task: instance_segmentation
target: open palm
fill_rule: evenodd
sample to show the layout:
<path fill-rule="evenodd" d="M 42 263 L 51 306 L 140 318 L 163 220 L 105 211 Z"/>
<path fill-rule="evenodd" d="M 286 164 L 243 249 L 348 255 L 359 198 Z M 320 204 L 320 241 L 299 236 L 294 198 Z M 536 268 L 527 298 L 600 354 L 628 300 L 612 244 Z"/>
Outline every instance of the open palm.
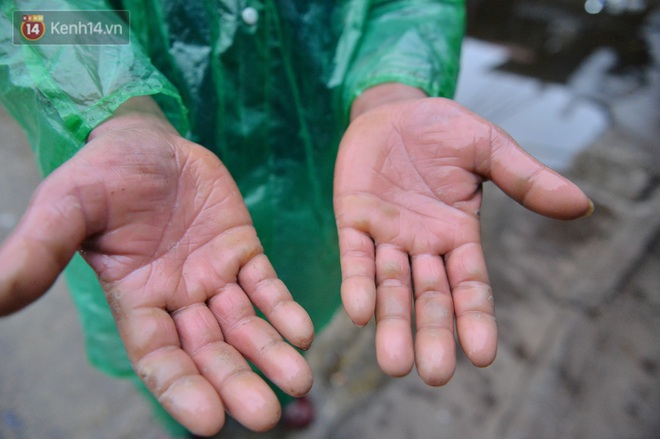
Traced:
<path fill-rule="evenodd" d="M 343 138 L 336 165 L 334 203 L 339 235 L 343 281 L 341 294 L 345 309 L 356 324 L 363 325 L 375 314 L 377 324 L 376 341 L 378 362 L 386 373 L 396 376 L 406 375 L 416 362 L 419 375 L 429 384 L 439 385 L 449 381 L 455 368 L 454 320 L 462 348 L 475 365 L 486 366 L 492 362 L 496 353 L 496 330 L 493 301 L 481 244 L 479 215 L 482 182 L 488 179 L 529 209 L 554 218 L 571 219 L 587 214 L 591 203 L 578 188 L 525 153 L 501 130 L 449 100 L 428 98 L 377 107 L 354 120 Z M 413 341 L 413 315 L 416 334 Z"/>
<path fill-rule="evenodd" d="M 285 392 L 298 397 L 308 391 L 312 383 L 311 371 L 302 357 L 281 336 L 303 350 L 309 347 L 314 336 L 311 321 L 276 275 L 263 251 L 241 196 L 229 173 L 215 156 L 207 150 L 178 136 L 170 127 L 154 129 L 133 124 L 127 128 L 107 130 L 93 137 L 77 155 L 59 168 L 40 185 L 23 220 L 0 250 L 0 315 L 24 306 L 45 292 L 78 248 L 98 275 L 134 369 L 166 409 L 185 426 L 197 434 L 213 434 L 224 424 L 224 410 L 255 431 L 268 429 L 278 421 L 281 409 L 271 388 L 248 366 L 248 359 Z M 265 314 L 270 323 L 256 316 L 253 304 Z"/>

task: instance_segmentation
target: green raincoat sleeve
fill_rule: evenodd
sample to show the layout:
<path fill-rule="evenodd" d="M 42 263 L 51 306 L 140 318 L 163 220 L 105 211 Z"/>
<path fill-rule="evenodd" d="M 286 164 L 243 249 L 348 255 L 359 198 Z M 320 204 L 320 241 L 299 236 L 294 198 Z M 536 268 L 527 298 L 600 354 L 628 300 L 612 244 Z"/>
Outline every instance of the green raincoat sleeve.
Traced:
<path fill-rule="evenodd" d="M 12 17 L 15 10 L 53 10 L 52 3 L 33 1 L 12 2 L 2 2 L 0 17 L 0 101 L 23 128 L 33 149 L 42 173 L 46 176 L 83 146 L 91 130 L 113 113 L 115 109 L 130 97 L 144 95 L 154 95 L 174 125 L 185 134 L 188 129 L 185 112 L 178 93 L 164 76 L 159 73 L 141 51 L 137 43 L 96 46 L 72 45 L 13 45 Z M 112 9 L 103 1 L 85 0 L 81 1 L 61 1 L 57 3 L 59 10 L 103 10 Z"/>
<path fill-rule="evenodd" d="M 465 28 L 465 0 L 373 0 L 365 5 L 353 5 L 348 15 L 346 30 L 340 40 L 333 75 L 329 84 L 339 89 L 343 114 L 347 120 L 352 101 L 366 89 L 375 85 L 390 82 L 397 82 L 420 88 L 430 96 L 451 98 L 454 94 L 459 70 L 460 50 Z"/>

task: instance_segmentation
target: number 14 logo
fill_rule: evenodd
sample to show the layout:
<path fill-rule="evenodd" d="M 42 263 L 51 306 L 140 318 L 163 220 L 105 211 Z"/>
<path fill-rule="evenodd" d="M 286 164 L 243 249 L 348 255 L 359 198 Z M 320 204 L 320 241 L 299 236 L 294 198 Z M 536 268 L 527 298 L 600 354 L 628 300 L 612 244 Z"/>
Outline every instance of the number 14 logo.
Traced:
<path fill-rule="evenodd" d="M 23 15 L 22 19 L 21 28 L 21 33 L 24 38 L 31 41 L 35 41 L 40 39 L 45 34 L 46 28 L 43 15 Z"/>

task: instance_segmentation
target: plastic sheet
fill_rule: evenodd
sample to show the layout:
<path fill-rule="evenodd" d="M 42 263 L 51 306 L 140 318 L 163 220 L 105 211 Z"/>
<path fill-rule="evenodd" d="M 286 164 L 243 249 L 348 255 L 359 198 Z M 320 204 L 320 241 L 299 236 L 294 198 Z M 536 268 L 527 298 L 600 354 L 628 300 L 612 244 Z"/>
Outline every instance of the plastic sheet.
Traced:
<path fill-rule="evenodd" d="M 310 314 L 318 332 L 340 306 L 340 271 L 331 196 L 334 157 L 352 100 L 368 87 L 385 82 L 397 81 L 422 88 L 430 95 L 451 97 L 455 88 L 464 17 L 463 1 L 322 1 L 318 0 L 214 1 L 169 1 L 149 0 L 106 3 L 88 0 L 57 3 L 60 9 L 128 9 L 131 28 L 130 45 L 68 46 L 12 45 L 11 17 L 16 4 L 3 2 L 0 17 L 0 101 L 25 129 L 43 173 L 48 174 L 82 147 L 89 132 L 131 96 L 153 95 L 180 132 L 218 154 L 238 183 L 267 254 L 296 299 Z M 91 272 L 78 257 L 67 270 L 67 277 L 83 323 L 90 361 L 105 372 L 119 377 L 132 374 L 104 297 Z M 21 1 L 21 10 L 46 9 L 40 1 Z M 241 14 L 247 6 L 253 9 L 249 21 Z"/>

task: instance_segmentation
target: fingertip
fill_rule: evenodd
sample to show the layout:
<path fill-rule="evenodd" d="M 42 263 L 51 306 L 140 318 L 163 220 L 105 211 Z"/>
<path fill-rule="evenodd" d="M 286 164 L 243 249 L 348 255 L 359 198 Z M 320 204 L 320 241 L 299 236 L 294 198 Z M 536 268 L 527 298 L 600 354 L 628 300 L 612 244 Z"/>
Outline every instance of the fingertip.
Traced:
<path fill-rule="evenodd" d="M 595 209 L 595 206 L 593 202 L 589 198 L 588 203 L 589 203 L 587 211 L 583 216 L 584 217 L 588 217 L 592 215 Z"/>
<path fill-rule="evenodd" d="M 415 341 L 415 348 L 416 366 L 419 377 L 428 385 L 436 387 L 447 384 L 453 376 L 456 368 L 456 359 L 455 344 L 453 333 L 446 331 L 435 331 L 429 329 L 418 332 Z"/>
<path fill-rule="evenodd" d="M 453 377 L 455 370 L 455 361 L 452 368 L 443 368 L 443 370 L 435 370 L 431 368 L 426 368 L 417 366 L 418 375 L 426 385 L 434 387 L 440 387 L 446 385 Z"/>
<path fill-rule="evenodd" d="M 291 396 L 298 397 L 306 395 L 311 389 L 313 384 L 313 374 L 311 369 L 304 357 L 288 344 L 282 341 L 271 347 L 270 351 L 268 355 L 271 360 L 269 364 L 258 365 L 265 375 L 284 392 Z"/>
<path fill-rule="evenodd" d="M 494 316 L 479 312 L 462 316 L 457 323 L 459 338 L 462 348 L 466 355 L 475 366 L 480 367 L 486 367 L 493 363 L 495 359 L 497 351 L 497 328 Z"/>
<path fill-rule="evenodd" d="M 173 383 L 167 391 L 157 399 L 172 416 L 192 433 L 201 436 L 210 436 L 218 433 L 225 423 L 225 414 L 223 404 L 214 388 L 200 376 L 188 376 L 180 379 Z"/>
<path fill-rule="evenodd" d="M 288 339 L 291 343 L 299 349 L 303 351 L 309 350 L 313 343 L 315 336 L 313 328 L 310 334 L 303 337 L 299 337 L 295 340 L 292 341 Z"/>
<path fill-rule="evenodd" d="M 56 281 L 59 275 L 70 259 L 72 255 L 67 254 L 61 255 L 55 252 L 51 253 L 49 248 L 44 245 L 44 241 L 29 239 L 23 234 L 19 234 L 15 232 L 3 243 L 0 249 L 0 317 L 14 313 L 30 305 L 44 295 Z"/>
<path fill-rule="evenodd" d="M 412 334 L 411 329 L 402 322 L 390 321 L 382 322 L 378 322 L 376 334 L 376 345 L 377 361 L 382 371 L 386 374 L 393 377 L 402 377 L 408 375 L 411 371 L 414 365 L 414 358 Z"/>
<path fill-rule="evenodd" d="M 377 352 L 377 362 L 383 373 L 391 377 L 398 378 L 406 376 L 412 371 L 414 364 L 413 358 L 405 358 L 408 356 L 400 355 L 392 355 L 392 352 L 384 352 L 381 350 Z"/>
<path fill-rule="evenodd" d="M 356 276 L 345 280 L 341 286 L 341 297 L 344 308 L 347 314 L 356 326 L 363 327 L 367 325 L 374 315 L 376 304 L 376 288 L 373 280 L 362 276 L 358 277 Z"/>
<path fill-rule="evenodd" d="M 296 366 L 297 372 L 290 380 L 288 389 L 283 389 L 290 395 L 296 397 L 301 397 L 306 395 L 311 389 L 313 385 L 313 374 L 310 367 L 304 358 L 299 354 L 296 359 Z"/>
<path fill-rule="evenodd" d="M 269 319 L 281 335 L 296 347 L 302 350 L 306 350 L 310 348 L 314 339 L 314 328 L 313 323 L 307 312 L 296 301 L 291 300 L 283 302 L 269 315 Z"/>
<path fill-rule="evenodd" d="M 223 394 L 227 395 L 224 401 L 231 416 L 247 428 L 257 432 L 265 432 L 275 427 L 281 416 L 281 407 L 273 390 L 254 372 L 249 371 L 248 373 L 239 374 L 227 383 L 223 389 Z"/>
<path fill-rule="evenodd" d="M 561 219 L 566 219 L 571 220 L 590 216 L 593 212 L 595 208 L 594 204 L 579 186 L 567 179 L 566 180 L 568 188 L 564 191 L 558 191 L 549 195 L 548 198 L 553 197 L 559 198 L 563 195 L 564 200 L 563 201 L 564 205 L 559 210 L 559 216 L 566 215 L 566 217 Z M 561 179 L 565 178 L 560 176 Z"/>
<path fill-rule="evenodd" d="M 496 347 L 489 352 L 483 351 L 477 352 L 473 352 L 470 354 L 468 354 L 469 359 L 475 367 L 484 368 L 489 366 L 495 361 L 496 355 Z"/>
<path fill-rule="evenodd" d="M 20 285 L 20 273 L 22 266 L 20 257 L 4 257 L 4 252 L 0 252 L 0 264 L 2 275 L 0 278 L 0 317 L 4 317 L 20 310 L 36 300 L 38 295 L 28 291 Z M 9 254 L 9 250 L 5 253 Z"/>

